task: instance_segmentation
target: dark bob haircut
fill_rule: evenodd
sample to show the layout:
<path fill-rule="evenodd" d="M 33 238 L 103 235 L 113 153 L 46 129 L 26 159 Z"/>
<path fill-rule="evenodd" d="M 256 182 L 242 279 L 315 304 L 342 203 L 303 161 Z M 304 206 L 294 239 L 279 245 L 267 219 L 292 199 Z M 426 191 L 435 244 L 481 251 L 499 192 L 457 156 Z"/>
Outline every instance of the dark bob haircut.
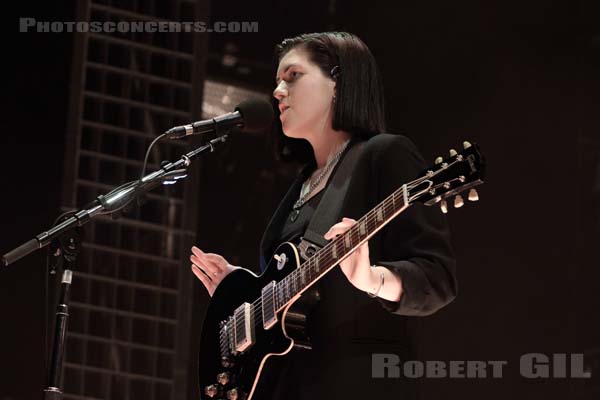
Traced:
<path fill-rule="evenodd" d="M 306 51 L 311 62 L 318 66 L 324 75 L 336 81 L 336 100 L 334 104 L 332 129 L 347 131 L 351 136 L 366 139 L 385 131 L 384 102 L 382 82 L 374 57 L 363 41 L 353 34 L 345 32 L 324 32 L 306 34 L 286 39 L 276 46 L 276 68 L 282 58 L 292 49 L 300 48 Z M 312 149 L 306 140 L 289 138 L 284 135 L 279 118 L 277 118 L 274 130 L 275 148 L 280 160 L 307 162 L 313 158 Z"/>

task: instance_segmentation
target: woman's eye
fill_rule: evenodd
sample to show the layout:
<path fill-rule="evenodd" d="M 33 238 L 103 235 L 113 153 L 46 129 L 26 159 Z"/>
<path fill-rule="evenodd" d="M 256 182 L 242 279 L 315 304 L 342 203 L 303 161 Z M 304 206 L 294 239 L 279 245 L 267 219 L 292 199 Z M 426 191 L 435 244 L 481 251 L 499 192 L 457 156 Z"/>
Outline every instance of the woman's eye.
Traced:
<path fill-rule="evenodd" d="M 296 71 L 291 71 L 289 75 L 291 80 L 293 80 L 297 78 L 300 74 L 300 73 Z"/>

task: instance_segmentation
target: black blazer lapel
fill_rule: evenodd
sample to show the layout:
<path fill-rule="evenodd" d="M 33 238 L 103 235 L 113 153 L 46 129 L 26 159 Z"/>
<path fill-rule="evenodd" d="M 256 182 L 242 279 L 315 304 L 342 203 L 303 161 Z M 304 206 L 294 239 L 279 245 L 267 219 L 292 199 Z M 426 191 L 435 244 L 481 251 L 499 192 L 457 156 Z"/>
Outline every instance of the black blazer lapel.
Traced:
<path fill-rule="evenodd" d="M 260 268 L 261 272 L 265 270 L 269 258 L 272 254 L 267 254 L 276 243 L 274 243 L 276 233 L 278 233 L 284 221 L 288 216 L 292 208 L 293 203 L 297 200 L 297 195 L 303 182 L 304 182 L 306 174 L 311 165 L 305 167 L 297 177 L 284 197 L 273 215 L 265 230 L 260 243 Z"/>

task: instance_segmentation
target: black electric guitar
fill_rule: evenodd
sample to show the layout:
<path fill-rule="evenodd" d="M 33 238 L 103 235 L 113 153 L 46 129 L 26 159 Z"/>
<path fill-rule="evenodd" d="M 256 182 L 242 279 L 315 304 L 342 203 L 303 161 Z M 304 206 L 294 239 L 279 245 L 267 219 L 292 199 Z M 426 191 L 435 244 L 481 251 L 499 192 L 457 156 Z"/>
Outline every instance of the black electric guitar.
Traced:
<path fill-rule="evenodd" d="M 287 325 L 289 318 L 288 312 L 293 303 L 324 275 L 413 203 L 420 202 L 428 206 L 439 204 L 443 212 L 447 212 L 447 199 L 454 195 L 454 206 L 458 208 L 465 204 L 460 192 L 468 191 L 468 200 L 475 201 L 479 198 L 474 187 L 483 183 L 485 163 L 477 146 L 465 142 L 461 154 L 451 149 L 449 159 L 443 160 L 439 156 L 434 166 L 424 172 L 416 179 L 403 185 L 363 217 L 349 230 L 330 242 L 301 264 L 298 248 L 290 243 L 284 243 L 279 246 L 263 274 L 259 277 L 246 269 L 238 269 L 229 274 L 219 285 L 215 291 L 207 311 L 203 325 L 199 353 L 199 382 L 203 398 L 250 400 L 255 392 L 261 372 L 268 364 L 269 357 L 286 355 L 294 345 L 294 340 Z"/>

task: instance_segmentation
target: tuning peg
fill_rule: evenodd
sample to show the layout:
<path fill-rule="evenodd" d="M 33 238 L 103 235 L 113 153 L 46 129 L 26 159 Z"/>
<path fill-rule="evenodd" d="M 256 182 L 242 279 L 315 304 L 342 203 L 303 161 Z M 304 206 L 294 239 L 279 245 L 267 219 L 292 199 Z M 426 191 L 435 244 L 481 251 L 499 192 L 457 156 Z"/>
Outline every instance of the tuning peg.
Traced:
<path fill-rule="evenodd" d="M 464 201 L 461 195 L 456 195 L 454 201 L 454 206 L 455 208 L 459 208 L 463 206 L 464 205 Z"/>
<path fill-rule="evenodd" d="M 445 199 L 443 200 L 441 200 L 440 205 L 441 211 L 445 214 L 449 213 L 448 212 L 447 203 Z"/>
<path fill-rule="evenodd" d="M 441 164 L 443 162 L 443 158 L 442 157 L 437 157 L 435 160 L 435 164 L 438 165 L 436 164 Z"/>
<path fill-rule="evenodd" d="M 466 149 L 470 148 L 472 146 L 470 142 L 466 141 L 464 141 L 463 144 L 463 148 Z"/>
<path fill-rule="evenodd" d="M 457 151 L 455 149 L 451 149 L 449 152 L 450 156 L 452 157 L 457 155 Z"/>
<path fill-rule="evenodd" d="M 478 193 L 475 188 L 471 188 L 468 194 L 468 200 L 472 202 L 478 201 L 479 199 Z"/>

